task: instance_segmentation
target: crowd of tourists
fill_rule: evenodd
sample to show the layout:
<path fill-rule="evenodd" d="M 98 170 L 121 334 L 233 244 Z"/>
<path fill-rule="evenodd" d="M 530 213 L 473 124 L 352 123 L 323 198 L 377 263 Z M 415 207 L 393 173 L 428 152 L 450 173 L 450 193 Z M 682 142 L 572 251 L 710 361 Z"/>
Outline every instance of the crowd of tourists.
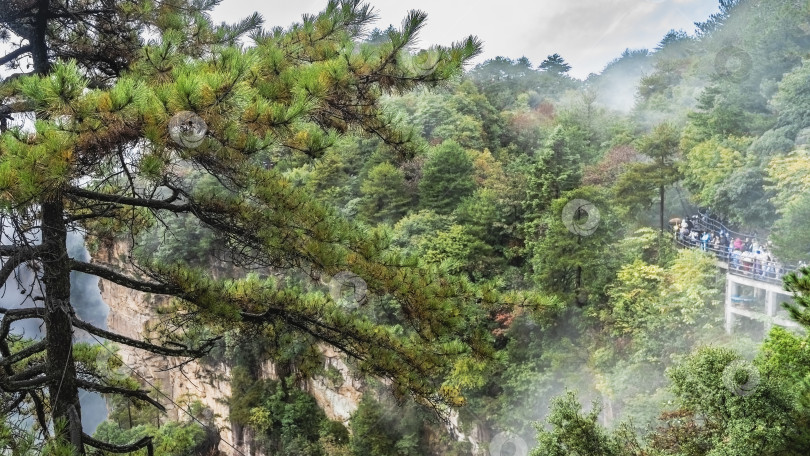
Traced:
<path fill-rule="evenodd" d="M 711 225 L 719 225 L 707 223 L 706 217 L 701 215 L 694 215 L 688 218 L 678 218 L 670 220 L 676 238 L 681 245 L 698 248 L 704 251 L 710 252 L 723 261 L 727 262 L 730 268 L 738 272 L 748 275 L 770 279 L 779 279 L 787 272 L 784 265 L 772 255 L 770 241 L 761 244 L 756 235 L 746 236 L 737 233 L 733 233 L 720 225 L 719 229 L 712 229 Z"/>

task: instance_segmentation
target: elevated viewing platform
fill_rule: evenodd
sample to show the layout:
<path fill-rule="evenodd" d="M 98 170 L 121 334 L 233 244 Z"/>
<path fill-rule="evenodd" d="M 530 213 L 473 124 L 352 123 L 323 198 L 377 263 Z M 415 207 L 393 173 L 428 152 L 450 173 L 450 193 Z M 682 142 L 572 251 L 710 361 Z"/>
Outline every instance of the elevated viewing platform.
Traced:
<path fill-rule="evenodd" d="M 787 311 L 782 308 L 782 303 L 792 301 L 792 296 L 784 290 L 782 281 L 784 276 L 799 269 L 803 265 L 787 265 L 777 260 L 769 251 L 768 246 L 759 244 L 756 235 L 741 233 L 730 230 L 721 223 L 703 214 L 684 219 L 671 219 L 676 245 L 682 248 L 697 248 L 715 255 L 717 267 L 725 272 L 725 330 L 729 333 L 739 330 L 754 334 L 758 333 L 765 334 L 775 325 L 800 331 L 802 327 L 791 319 Z"/>

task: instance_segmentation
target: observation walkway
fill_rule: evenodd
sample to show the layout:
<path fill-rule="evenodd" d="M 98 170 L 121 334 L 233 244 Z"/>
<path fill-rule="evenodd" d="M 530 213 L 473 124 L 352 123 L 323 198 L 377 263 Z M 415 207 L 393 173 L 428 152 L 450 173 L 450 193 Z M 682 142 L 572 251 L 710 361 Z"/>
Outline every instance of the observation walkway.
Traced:
<path fill-rule="evenodd" d="M 792 301 L 792 296 L 783 289 L 782 280 L 785 275 L 798 270 L 800 266 L 784 264 L 769 256 L 761 246 L 760 253 L 736 251 L 728 246 L 730 242 L 738 238 L 742 240 L 755 240 L 758 236 L 730 230 L 720 222 L 704 214 L 700 214 L 689 219 L 693 225 L 691 231 L 702 233 L 707 231 L 712 234 L 712 240 L 702 243 L 700 236 L 683 236 L 679 233 L 675 235 L 675 241 L 678 246 L 684 248 L 697 248 L 714 254 L 717 267 L 725 272 L 725 299 L 724 308 L 726 332 L 730 334 L 738 329 L 751 333 L 767 333 L 773 325 L 801 331 L 801 326 L 790 318 L 788 312 L 782 308 L 781 303 Z M 714 236 L 719 236 L 720 243 L 714 243 Z"/>

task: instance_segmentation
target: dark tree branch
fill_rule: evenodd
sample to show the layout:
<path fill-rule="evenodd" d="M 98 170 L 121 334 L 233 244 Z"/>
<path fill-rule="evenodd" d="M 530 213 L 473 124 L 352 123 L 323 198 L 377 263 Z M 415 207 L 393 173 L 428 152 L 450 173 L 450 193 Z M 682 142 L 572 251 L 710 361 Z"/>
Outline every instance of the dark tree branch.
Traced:
<path fill-rule="evenodd" d="M 176 349 L 172 349 L 129 338 L 116 333 L 110 332 L 94 326 L 77 318 L 73 318 L 73 325 L 90 333 L 103 338 L 128 346 L 141 349 L 156 354 L 165 356 L 198 358 L 206 354 L 220 337 L 208 340 L 199 349 L 182 348 Z"/>
<path fill-rule="evenodd" d="M 240 316 L 245 322 L 259 325 L 269 323 L 274 318 L 280 318 L 286 323 L 316 338 L 324 341 L 338 349 L 353 358 L 359 361 L 364 361 L 366 357 L 349 347 L 349 345 L 327 335 L 316 331 L 305 324 L 295 320 L 288 315 L 281 314 L 283 313 L 275 309 L 270 309 L 260 314 L 244 312 L 240 312 Z M 310 320 L 315 326 L 319 326 L 318 322 Z M 333 333 L 340 333 L 335 330 L 327 327 Z"/>
<path fill-rule="evenodd" d="M 29 391 L 28 394 L 31 398 L 34 404 L 38 422 L 41 428 L 41 432 L 46 433 L 48 428 L 44 404 L 42 399 L 38 395 L 36 391 Z"/>
<path fill-rule="evenodd" d="M 71 215 L 65 218 L 66 222 L 69 223 L 102 217 L 113 217 L 117 214 L 115 214 L 121 207 L 113 205 L 109 205 L 98 212 L 94 210 L 90 212 L 75 215 Z"/>
<path fill-rule="evenodd" d="M 15 353 L 10 356 L 0 359 L 0 366 L 11 365 L 28 357 L 35 354 L 46 350 L 47 344 L 45 340 L 42 340 L 25 348 Z"/>
<path fill-rule="evenodd" d="M 105 451 L 116 453 L 130 453 L 146 447 L 148 456 L 154 456 L 154 450 L 152 441 L 153 437 L 149 436 L 144 437 L 136 442 L 126 445 L 116 445 L 100 441 L 93 438 L 86 434 L 83 434 L 82 439 L 84 444 Z"/>
<path fill-rule="evenodd" d="M 8 279 L 17 267 L 27 261 L 35 259 L 42 248 L 38 246 L 34 247 L 22 246 L 18 246 L 12 254 L 11 252 L 0 270 L 0 284 L 5 284 Z M 13 250 L 8 246 L 2 246 L 8 251 Z M 7 256 L 5 255 L 0 249 L 0 256 Z"/>
<path fill-rule="evenodd" d="M 53 380 L 51 377 L 45 376 L 32 379 L 16 381 L 7 381 L 6 379 L 0 378 L 0 386 L 4 390 L 14 392 L 23 391 L 38 390 L 46 386 L 48 382 Z"/>
<path fill-rule="evenodd" d="M 87 391 L 92 391 L 104 394 L 116 394 L 137 399 L 151 404 L 162 412 L 166 411 L 165 407 L 156 400 L 150 397 L 148 391 L 144 390 L 132 390 L 124 388 L 104 385 L 80 379 L 77 379 L 77 383 L 78 387 Z"/>
<path fill-rule="evenodd" d="M 5 314 L 0 325 L 0 340 L 6 341 L 5 340 L 9 333 L 11 323 L 21 320 L 35 318 L 39 318 L 41 319 L 45 317 L 45 310 L 41 308 L 33 308 L 15 309 L 11 310 L 3 308 L 0 308 L 0 314 Z M 10 353 L 3 353 L 4 356 L 11 356 Z"/>
<path fill-rule="evenodd" d="M 47 367 L 46 363 L 41 363 L 30 367 L 12 376 L 8 377 L 8 381 L 17 382 L 25 380 L 29 380 L 39 375 L 45 374 L 46 368 Z"/>
<path fill-rule="evenodd" d="M 85 262 L 75 260 L 71 260 L 71 270 L 81 272 L 99 277 L 128 288 L 147 293 L 159 294 L 177 296 L 183 291 L 178 287 L 166 284 L 144 281 L 133 278 L 105 267 Z"/>
<path fill-rule="evenodd" d="M 6 407 L 0 411 L 1 415 L 6 416 L 13 411 L 17 409 L 24 399 L 25 399 L 26 395 L 25 393 L 21 393 Z"/>
<path fill-rule="evenodd" d="M 31 51 L 32 47 L 29 43 L 25 45 L 20 47 L 15 50 L 10 52 L 4 56 L 0 57 L 0 65 L 4 65 L 14 60 L 24 54 Z"/>
<path fill-rule="evenodd" d="M 19 252 L 23 247 L 24 246 L 18 245 L 0 245 L 0 256 L 10 256 Z"/>
<path fill-rule="evenodd" d="M 65 191 L 65 193 L 81 198 L 97 201 L 140 207 L 150 208 L 156 210 L 166 210 L 179 213 L 182 212 L 187 212 L 191 210 L 191 205 L 187 204 L 173 204 L 174 199 L 165 200 L 131 197 L 97 192 L 77 187 L 68 187 Z"/>

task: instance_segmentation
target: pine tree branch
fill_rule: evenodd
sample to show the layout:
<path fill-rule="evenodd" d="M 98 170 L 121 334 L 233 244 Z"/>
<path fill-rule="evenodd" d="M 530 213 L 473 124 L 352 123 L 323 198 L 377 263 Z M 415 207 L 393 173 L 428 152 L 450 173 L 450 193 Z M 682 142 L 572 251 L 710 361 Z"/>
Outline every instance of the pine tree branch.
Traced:
<path fill-rule="evenodd" d="M 0 324 L 0 340 L 6 341 L 5 340 L 9 333 L 11 323 L 17 321 L 26 319 L 39 318 L 41 319 L 45 317 L 45 309 L 41 308 L 33 308 L 15 309 L 11 310 L 0 307 L 0 314 L 5 315 Z M 10 354 L 3 353 L 4 356 L 10 356 Z"/>
<path fill-rule="evenodd" d="M 5 284 L 8 279 L 18 266 L 28 261 L 35 259 L 42 249 L 41 246 L 32 247 L 24 246 L 19 246 L 15 248 L 11 246 L 3 246 L 0 249 L 0 256 L 8 256 L 0 271 L 0 283 Z"/>
<path fill-rule="evenodd" d="M 26 397 L 26 393 L 21 393 L 6 407 L 0 411 L 0 415 L 6 416 L 19 407 L 19 406 Z"/>
<path fill-rule="evenodd" d="M 81 379 L 77 379 L 77 383 L 78 387 L 87 391 L 92 391 L 104 394 L 116 394 L 137 399 L 151 404 L 164 413 L 166 411 L 165 407 L 156 400 L 150 397 L 148 391 L 144 390 L 132 390 L 124 388 L 99 384 Z"/>
<path fill-rule="evenodd" d="M 90 263 L 75 260 L 71 260 L 71 270 L 93 275 L 110 281 L 119 285 L 142 292 L 149 293 L 176 296 L 181 294 L 182 290 L 178 287 L 162 283 L 150 282 L 139 280 L 105 267 Z"/>
<path fill-rule="evenodd" d="M 104 451 L 115 453 L 130 453 L 146 447 L 148 456 L 154 456 L 154 450 L 152 441 L 153 437 L 151 436 L 146 436 L 131 444 L 123 445 L 117 445 L 104 442 L 97 440 L 86 434 L 82 434 L 82 442 L 87 445 L 98 449 Z"/>
<path fill-rule="evenodd" d="M 47 343 L 45 339 L 31 345 L 7 357 L 3 357 L 0 361 L 0 366 L 9 366 L 33 355 L 41 352 L 47 350 Z"/>
<path fill-rule="evenodd" d="M 48 376 L 43 376 L 38 378 L 16 381 L 11 381 L 6 379 L 0 378 L 0 386 L 4 391 L 15 392 L 28 391 L 41 389 L 54 379 Z"/>
<path fill-rule="evenodd" d="M 19 252 L 25 246 L 17 245 L 0 245 L 0 256 L 4 257 L 13 255 Z"/>
<path fill-rule="evenodd" d="M 129 197 L 93 191 L 76 187 L 68 187 L 65 191 L 66 194 L 72 195 L 80 198 L 123 205 L 147 208 L 157 210 L 166 210 L 177 213 L 188 212 L 192 209 L 190 204 L 173 204 L 177 197 L 174 197 L 164 200 L 145 198 Z"/>
<path fill-rule="evenodd" d="M 25 45 L 20 47 L 15 50 L 8 53 L 0 58 L 0 65 L 4 65 L 16 59 L 25 53 L 30 52 L 32 47 L 29 43 Z"/>
<path fill-rule="evenodd" d="M 38 396 L 37 391 L 29 391 L 27 394 L 31 397 L 33 404 L 34 402 L 36 416 L 42 432 L 46 432 L 48 428 L 44 404 L 44 401 Z"/>
<path fill-rule="evenodd" d="M 75 318 L 71 321 L 75 327 L 82 329 L 92 334 L 112 341 L 127 346 L 144 350 L 148 352 L 165 356 L 198 358 L 207 354 L 214 345 L 221 337 L 207 340 L 200 348 L 195 349 L 187 348 L 172 349 L 129 338 L 116 333 L 107 331 Z"/>
<path fill-rule="evenodd" d="M 8 381 L 14 382 L 18 382 L 31 379 L 36 376 L 46 374 L 47 363 L 39 363 L 24 370 L 14 375 L 7 378 Z"/>

